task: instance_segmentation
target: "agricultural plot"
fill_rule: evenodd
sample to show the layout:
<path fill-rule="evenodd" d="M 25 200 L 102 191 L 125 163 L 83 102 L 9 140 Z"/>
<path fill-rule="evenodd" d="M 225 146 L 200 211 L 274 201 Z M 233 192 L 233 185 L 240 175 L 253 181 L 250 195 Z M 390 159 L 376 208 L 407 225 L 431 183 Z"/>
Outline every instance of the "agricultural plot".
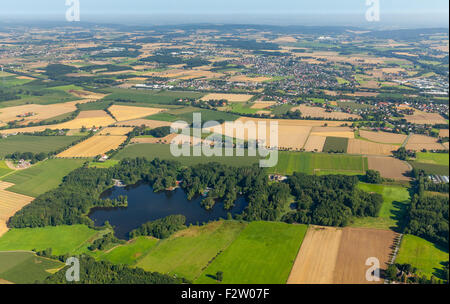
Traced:
<path fill-rule="evenodd" d="M 439 137 L 444 138 L 444 137 L 448 137 L 450 136 L 449 133 L 449 129 L 441 129 L 439 132 Z"/>
<path fill-rule="evenodd" d="M 380 211 L 377 217 L 354 218 L 351 227 L 369 228 L 402 231 L 404 224 L 404 217 L 407 211 L 407 208 L 410 203 L 410 195 L 406 187 L 390 185 L 359 183 L 358 188 L 370 193 L 377 193 L 383 196 L 383 203 L 380 209 Z"/>
<path fill-rule="evenodd" d="M 400 247 L 398 255 L 396 259 L 396 263 L 405 264 L 409 264 L 417 268 L 419 273 L 425 275 L 429 278 L 433 275 L 438 278 L 445 279 L 443 276 L 443 263 L 448 261 L 449 257 L 448 249 L 440 247 L 426 240 L 413 235 L 404 235 Z"/>
<path fill-rule="evenodd" d="M 385 269 L 393 251 L 393 245 L 397 234 L 391 231 L 378 230 L 372 229 L 348 228 L 339 228 L 311 226 L 308 231 L 302 246 L 299 252 L 289 278 L 288 283 L 295 284 L 361 284 L 382 283 L 382 280 L 370 282 L 366 280 L 366 273 L 369 266 L 366 266 L 366 260 L 371 257 L 375 257 L 379 259 L 381 269 Z"/>
<path fill-rule="evenodd" d="M 362 118 L 358 115 L 341 112 L 327 112 L 325 108 L 317 107 L 313 107 L 305 105 L 301 105 L 291 109 L 291 111 L 301 110 L 302 116 L 303 117 L 319 118 L 328 119 L 343 120 L 354 119 L 358 119 Z"/>
<path fill-rule="evenodd" d="M 12 172 L 13 170 L 9 168 L 7 164 L 3 161 L 0 160 L 0 178 L 7 174 Z"/>
<path fill-rule="evenodd" d="M 352 154 L 375 155 L 391 155 L 392 151 L 396 151 L 400 147 L 393 145 L 383 144 L 371 142 L 363 140 L 357 139 L 349 139 L 348 144 L 347 153 Z"/>
<path fill-rule="evenodd" d="M 271 172 L 290 175 L 294 172 L 300 172 L 308 174 L 331 174 L 335 173 L 344 174 L 364 174 L 367 169 L 367 158 L 361 156 L 341 155 L 318 153 L 278 152 L 279 157 L 278 162 L 275 168 L 268 168 Z"/>
<path fill-rule="evenodd" d="M 387 178 L 391 178 L 391 179 L 407 181 L 412 180 L 408 175 L 411 170 L 410 166 L 404 161 L 392 157 L 370 156 L 368 158 L 369 169 L 379 171 L 382 177 Z"/>
<path fill-rule="evenodd" d="M 58 150 L 67 146 L 80 139 L 80 136 L 41 136 L 19 135 L 14 136 L 10 136 L 3 139 L 0 136 L 0 158 L 12 153 L 17 152 L 47 153 Z"/>
<path fill-rule="evenodd" d="M 449 154 L 447 153 L 443 153 L 420 152 L 416 153 L 416 161 L 422 163 L 426 163 L 440 165 L 449 166 Z"/>
<path fill-rule="evenodd" d="M 354 133 L 352 129 L 348 127 L 313 127 L 311 131 L 311 135 L 321 136 L 328 137 L 335 137 L 350 138 L 354 138 Z"/>
<path fill-rule="evenodd" d="M 3 181 L 13 183 L 15 185 L 7 189 L 9 191 L 29 196 L 35 197 L 57 187 L 62 181 L 67 174 L 79 167 L 81 167 L 84 162 L 83 160 L 50 159 L 43 162 L 41 162 L 25 170 L 17 171 L 3 178 Z"/>
<path fill-rule="evenodd" d="M 38 256 L 31 252 L 0 252 L 0 284 L 2 280 L 9 282 L 19 284 L 31 284 L 42 281 L 52 273 L 58 269 L 62 268 L 64 265 L 62 262 L 41 257 Z"/>
<path fill-rule="evenodd" d="M 113 116 L 114 116 L 117 121 L 124 121 L 131 120 L 148 116 L 156 114 L 165 110 L 160 108 L 141 107 L 127 106 L 118 105 L 114 105 L 108 108 L 108 109 Z"/>
<path fill-rule="evenodd" d="M 379 132 L 361 130 L 359 131 L 360 137 L 361 137 L 368 140 L 379 143 L 392 144 L 401 144 L 406 140 L 407 136 L 402 134 L 398 134 L 379 131 Z"/>
<path fill-rule="evenodd" d="M 147 237 L 138 237 L 138 238 L 131 240 L 125 245 L 118 246 L 98 256 L 98 259 L 107 261 L 111 262 L 115 264 L 123 264 L 132 265 L 136 263 L 138 259 L 143 257 L 157 244 L 159 240 L 155 238 Z"/>
<path fill-rule="evenodd" d="M 305 142 L 304 150 L 308 152 L 321 152 L 323 149 L 326 139 L 327 138 L 323 136 L 313 135 L 311 134 L 308 138 L 306 144 Z"/>
<path fill-rule="evenodd" d="M 39 228 L 28 228 L 12 229 L 0 238 L 0 251 L 11 251 L 24 250 L 28 251 L 35 249 L 39 251 L 51 248 L 54 255 L 60 255 L 68 253 L 74 253 L 87 242 L 95 237 L 100 232 L 90 228 L 85 225 L 74 225 L 70 226 L 51 226 Z"/>
<path fill-rule="evenodd" d="M 414 114 L 412 115 L 405 115 L 405 119 L 409 122 L 417 124 L 447 124 L 447 122 L 440 114 L 436 113 L 430 113 L 421 111 L 414 109 Z"/>
<path fill-rule="evenodd" d="M 194 226 L 179 232 L 172 236 L 168 239 L 159 241 L 148 253 L 139 260 L 136 266 L 147 270 L 156 271 L 173 275 L 181 276 L 193 281 L 198 278 L 209 264 L 213 260 L 231 245 L 247 225 L 247 224 L 234 221 L 220 221 L 210 223 L 204 226 Z"/>
<path fill-rule="evenodd" d="M 342 236 L 342 229 L 329 227 L 310 226 L 307 231 L 306 235 L 289 276 L 287 283 L 290 284 L 333 284 L 333 276 Z"/>
<path fill-rule="evenodd" d="M 127 138 L 127 136 L 93 136 L 82 142 L 74 146 L 73 146 L 57 155 L 57 157 L 64 158 L 84 157 L 85 158 L 94 157 L 105 153 L 111 150 L 117 149 Z"/>
<path fill-rule="evenodd" d="M 171 104 L 175 101 L 184 98 L 193 98 L 198 99 L 206 94 L 198 92 L 174 91 L 142 90 L 116 89 L 110 89 L 111 94 L 107 96 L 102 100 L 113 101 L 119 101 L 123 100 L 135 102 L 139 103 L 154 104 Z"/>
<path fill-rule="evenodd" d="M 222 283 L 229 284 L 244 284 L 248 283 L 259 284 L 284 284 L 287 280 L 294 261 L 302 242 L 307 229 L 307 225 L 291 225 L 283 223 L 273 222 L 251 222 L 241 233 L 235 241 L 230 246 L 214 259 L 195 282 L 200 284 L 211 283 L 218 283 L 215 279 L 215 274 L 219 271 L 223 271 L 223 279 Z"/>
<path fill-rule="evenodd" d="M 266 109 L 271 106 L 275 105 L 277 103 L 274 101 L 255 101 L 251 107 L 253 109 L 257 109 L 259 110 Z"/>
<path fill-rule="evenodd" d="M 246 102 L 250 100 L 253 96 L 254 95 L 242 94 L 228 94 L 216 93 L 212 93 L 210 94 L 206 94 L 208 95 L 202 97 L 201 100 L 207 101 L 212 100 L 226 100 L 230 102 Z"/>
<path fill-rule="evenodd" d="M 245 156 L 241 157 L 231 156 L 214 156 L 210 157 L 204 156 L 184 156 L 176 157 L 171 154 L 170 145 L 162 144 L 142 143 L 144 144 L 137 144 L 129 145 L 117 153 L 113 158 L 115 160 L 120 160 L 127 158 L 145 157 L 150 160 L 156 158 L 167 160 L 173 160 L 178 161 L 185 165 L 193 165 L 201 163 L 216 162 L 233 166 L 247 166 L 259 163 L 260 157 L 254 156 Z M 237 155 L 234 151 L 232 155 Z"/>
<path fill-rule="evenodd" d="M 445 149 L 443 145 L 439 143 L 437 138 L 435 138 L 423 135 L 413 134 L 409 139 L 405 147 L 406 149 L 411 150 L 420 151 L 424 149 L 429 150 L 441 150 Z"/>
<path fill-rule="evenodd" d="M 109 135 L 114 136 L 121 136 L 126 135 L 131 132 L 134 128 L 132 127 L 108 127 L 103 129 L 95 135 L 101 136 L 105 136 Z"/>
<path fill-rule="evenodd" d="M 20 124 L 27 124 L 30 122 L 39 122 L 43 120 L 49 119 L 60 115 L 73 112 L 77 109 L 74 103 L 60 103 L 62 104 L 47 105 L 29 104 L 20 106 L 4 108 L 0 109 L 0 122 L 5 122 L 18 121 L 23 119 L 25 121 Z"/>
<path fill-rule="evenodd" d="M 135 119 L 137 120 L 132 120 L 120 122 L 118 122 L 114 125 L 121 126 L 129 126 L 133 127 L 140 126 L 145 126 L 152 129 L 164 126 L 170 126 L 171 124 L 170 122 L 166 121 L 155 120 L 145 119 Z M 161 114 L 157 114 L 155 115 L 159 115 Z M 155 116 L 154 114 L 152 117 Z"/>
<path fill-rule="evenodd" d="M 33 201 L 35 198 L 15 193 L 5 190 L 15 185 L 9 183 L 1 182 L 0 180 L 0 236 L 6 233 L 7 229 L 6 224 L 10 217 L 14 215 L 18 211 Z"/>
<path fill-rule="evenodd" d="M 420 170 L 424 170 L 425 174 L 432 174 L 448 176 L 449 174 L 449 166 L 447 165 L 440 165 L 427 163 L 423 163 L 414 161 L 409 161 L 409 162 L 415 170 L 416 169 Z"/>
<path fill-rule="evenodd" d="M 333 152 L 346 153 L 349 140 L 348 138 L 340 137 L 327 137 L 325 141 L 325 143 L 323 147 L 323 152 Z"/>

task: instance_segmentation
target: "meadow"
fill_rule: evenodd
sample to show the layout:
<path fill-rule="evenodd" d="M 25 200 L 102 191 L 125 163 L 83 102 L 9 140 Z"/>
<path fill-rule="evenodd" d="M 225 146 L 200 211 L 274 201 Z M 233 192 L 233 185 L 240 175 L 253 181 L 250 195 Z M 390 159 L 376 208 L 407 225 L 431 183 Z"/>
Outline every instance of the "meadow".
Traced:
<path fill-rule="evenodd" d="M 124 264 L 131 265 L 136 263 L 137 259 L 143 256 L 158 243 L 158 239 L 149 237 L 139 237 L 132 240 L 127 243 L 128 244 L 118 246 L 106 252 L 97 254 L 97 258 L 101 260 L 105 260 L 117 264 Z"/>
<path fill-rule="evenodd" d="M 224 157 L 214 156 L 210 157 L 202 156 L 184 156 L 176 157 L 171 154 L 170 145 L 166 144 L 132 144 L 134 145 L 129 145 L 117 153 L 113 158 L 115 160 L 120 160 L 127 158 L 145 157 L 150 160 L 151 159 L 158 158 L 166 160 L 173 160 L 178 161 L 187 166 L 201 163 L 216 162 L 233 166 L 247 166 L 258 163 L 260 159 L 259 157 L 247 156 L 239 157 L 233 156 L 229 157 L 223 156 Z"/>
<path fill-rule="evenodd" d="M 5 162 L 6 161 L 0 161 L 0 178 L 7 174 L 11 173 L 13 170 L 8 167 Z"/>
<path fill-rule="evenodd" d="M 51 226 L 39 228 L 28 228 L 12 229 L 10 230 L 0 238 L 0 251 L 6 251 L 25 250 L 30 251 L 34 249 L 41 250 L 52 248 L 52 254 L 56 255 L 60 255 L 68 253 L 73 253 L 83 246 L 84 243 L 93 238 L 100 232 L 92 229 L 84 225 L 74 225 L 72 226 Z"/>
<path fill-rule="evenodd" d="M 3 178 L 4 181 L 15 184 L 14 186 L 8 189 L 8 191 L 30 196 L 36 197 L 46 192 L 59 186 L 65 176 L 69 173 L 77 168 L 82 166 L 85 161 L 77 159 L 50 159 L 39 163 L 27 169 L 18 171 Z"/>
<path fill-rule="evenodd" d="M 432 275 L 443 279 L 443 263 L 448 261 L 449 257 L 448 249 L 441 248 L 428 241 L 413 235 L 404 235 L 396 261 L 396 262 L 401 264 L 406 263 L 410 264 L 418 269 L 418 272 L 429 277 Z"/>
<path fill-rule="evenodd" d="M 27 152 L 40 153 L 42 152 L 47 153 L 63 148 L 80 139 L 80 136 L 42 136 L 20 135 L 12 136 L 2 139 L 0 137 L 0 158 L 12 153 L 17 152 Z"/>
<path fill-rule="evenodd" d="M 0 252 L 0 278 L 12 283 L 21 284 L 31 284 L 37 281 L 42 281 L 54 271 L 64 266 L 62 262 L 37 256 L 33 253 L 29 252 Z"/>
<path fill-rule="evenodd" d="M 416 157 L 416 161 L 422 163 L 427 163 L 439 165 L 449 166 L 449 154 L 447 153 L 441 153 L 421 152 L 417 152 Z"/>
<path fill-rule="evenodd" d="M 270 173 L 271 172 L 290 175 L 294 172 L 302 172 L 308 174 L 312 174 L 316 173 L 321 175 L 326 174 L 347 174 L 351 175 L 358 174 L 364 174 L 367 169 L 367 158 L 362 156 L 356 156 L 337 154 L 290 152 L 279 152 L 277 157 L 279 157 L 277 166 L 273 168 L 269 168 Z"/>
<path fill-rule="evenodd" d="M 160 241 L 145 254 L 138 262 L 135 266 L 148 270 L 174 275 L 181 276 L 193 281 L 201 275 L 203 271 L 213 259 L 232 244 L 234 240 L 238 237 L 247 224 L 234 221 L 216 221 L 203 226 L 193 226 L 185 230 L 179 232 L 167 239 Z"/>
<path fill-rule="evenodd" d="M 413 167 L 413 168 L 421 170 L 424 170 L 426 174 L 430 174 L 443 175 L 448 176 L 449 174 L 449 166 L 447 165 L 442 165 L 427 163 L 423 163 L 415 161 L 411 161 L 409 162 Z"/>
<path fill-rule="evenodd" d="M 358 188 L 370 193 L 377 193 L 383 195 L 383 202 L 378 217 L 374 217 L 354 218 L 354 221 L 351 226 L 355 227 L 385 229 L 390 229 L 398 232 L 402 230 L 404 225 L 403 220 L 408 206 L 410 202 L 410 195 L 407 188 L 402 186 L 376 184 L 358 183 Z"/>
<path fill-rule="evenodd" d="M 307 230 L 307 225 L 292 225 L 276 222 L 251 222 L 241 233 L 235 241 L 223 252 L 212 261 L 195 283 L 203 284 L 218 283 L 215 276 L 218 271 L 223 271 L 223 283 L 228 284 L 244 284 L 248 283 L 259 284 L 285 284 L 287 280 L 295 259 Z"/>

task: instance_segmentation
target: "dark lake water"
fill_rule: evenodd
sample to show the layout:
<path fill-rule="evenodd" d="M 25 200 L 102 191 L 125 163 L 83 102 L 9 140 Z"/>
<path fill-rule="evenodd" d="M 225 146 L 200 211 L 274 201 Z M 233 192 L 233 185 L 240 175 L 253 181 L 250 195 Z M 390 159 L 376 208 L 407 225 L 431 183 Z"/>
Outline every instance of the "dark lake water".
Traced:
<path fill-rule="evenodd" d="M 189 201 L 185 192 L 181 189 L 170 191 L 155 193 L 149 185 L 144 183 L 134 185 L 123 188 L 115 187 L 105 192 L 101 197 L 114 199 L 121 195 L 128 196 L 128 207 L 124 208 L 108 208 L 92 209 L 89 217 L 94 221 L 97 226 L 103 225 L 105 221 L 109 221 L 112 226 L 114 226 L 115 234 L 118 238 L 127 239 L 130 231 L 149 221 L 151 221 L 171 215 L 180 214 L 185 216 L 187 225 L 201 223 L 222 218 L 227 218 L 227 213 L 238 214 L 244 210 L 247 204 L 244 198 L 239 198 L 235 203 L 235 207 L 231 210 L 224 210 L 222 202 L 216 203 L 213 209 L 208 211 L 199 205 L 203 197 L 199 197 Z"/>

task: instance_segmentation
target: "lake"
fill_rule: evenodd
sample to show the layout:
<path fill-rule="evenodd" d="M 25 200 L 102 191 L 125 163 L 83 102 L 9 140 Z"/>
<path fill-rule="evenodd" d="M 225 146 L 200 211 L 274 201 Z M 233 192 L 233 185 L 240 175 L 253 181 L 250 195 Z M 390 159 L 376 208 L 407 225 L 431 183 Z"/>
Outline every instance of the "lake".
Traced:
<path fill-rule="evenodd" d="M 96 226 L 102 226 L 107 220 L 114 228 L 116 237 L 123 239 L 127 239 L 130 231 L 140 226 L 144 223 L 165 217 L 169 215 L 180 214 L 186 216 L 186 225 L 193 224 L 200 224 L 221 218 L 226 219 L 228 213 L 235 214 L 240 214 L 248 204 L 244 198 L 238 198 L 232 210 L 224 210 L 223 206 L 223 202 L 216 203 L 212 210 L 205 210 L 200 204 L 202 197 L 198 197 L 189 201 L 185 192 L 179 188 L 172 191 L 167 191 L 155 193 L 149 185 L 144 183 L 139 183 L 132 186 L 111 188 L 101 195 L 103 199 L 107 198 L 114 199 L 121 195 L 128 197 L 128 207 L 124 208 L 94 208 L 88 216 L 95 222 Z"/>

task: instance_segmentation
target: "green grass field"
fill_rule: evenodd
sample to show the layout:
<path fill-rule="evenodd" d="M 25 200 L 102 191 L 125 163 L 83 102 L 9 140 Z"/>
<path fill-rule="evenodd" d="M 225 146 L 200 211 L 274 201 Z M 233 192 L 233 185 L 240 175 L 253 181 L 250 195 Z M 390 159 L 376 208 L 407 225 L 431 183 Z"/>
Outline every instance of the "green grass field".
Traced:
<path fill-rule="evenodd" d="M 28 250 L 29 251 L 34 249 L 39 250 L 43 250 L 51 247 L 54 255 L 61 255 L 67 253 L 72 253 L 84 244 L 88 240 L 92 238 L 100 232 L 92 229 L 84 225 L 74 225 L 72 226 L 52 226 L 40 228 L 30 228 L 12 229 L 10 230 L 0 238 L 0 251 Z"/>
<path fill-rule="evenodd" d="M 432 164 L 449 166 L 449 154 L 447 153 L 437 153 L 425 152 L 427 153 L 422 152 L 418 152 L 416 155 L 416 161 L 422 163 L 428 163 Z"/>
<path fill-rule="evenodd" d="M 383 202 L 378 217 L 355 218 L 353 224 L 350 226 L 357 227 L 361 227 L 381 229 L 392 229 L 396 231 L 402 231 L 404 223 L 403 219 L 410 201 L 410 195 L 406 187 L 390 185 L 359 183 L 358 188 L 367 192 L 381 194 L 383 197 Z"/>
<path fill-rule="evenodd" d="M 113 101 L 119 101 L 123 100 L 153 104 L 169 104 L 181 98 L 195 98 L 197 99 L 203 97 L 205 93 L 182 91 L 168 91 L 146 90 L 140 90 L 118 89 L 110 89 L 111 94 L 104 98 L 104 100 Z"/>
<path fill-rule="evenodd" d="M 285 284 L 304 237 L 307 229 L 307 225 L 293 225 L 277 222 L 251 222 L 242 232 L 236 240 L 222 253 L 216 258 L 212 262 L 195 282 L 201 284 L 212 283 L 216 283 L 215 274 L 219 271 L 223 271 L 223 283 L 240 284 L 252 283 L 255 284 Z"/>
<path fill-rule="evenodd" d="M 186 278 L 190 280 L 194 280 L 200 276 L 205 267 L 207 267 L 209 262 L 215 258 L 220 252 L 225 250 L 238 236 L 247 224 L 234 221 L 221 221 L 210 223 L 204 226 L 194 226 L 174 235 L 168 239 L 159 241 L 143 258 L 139 260 L 136 266 L 147 270 L 157 271 L 163 273 L 175 274 Z"/>
<path fill-rule="evenodd" d="M 447 165 L 442 165 L 427 163 L 423 163 L 415 161 L 410 161 L 409 163 L 416 169 L 420 169 L 425 171 L 426 175 L 427 174 L 446 175 L 447 177 L 449 174 L 449 166 Z"/>
<path fill-rule="evenodd" d="M 254 114 L 260 110 L 251 108 L 252 104 L 242 103 L 232 103 L 231 106 L 232 112 L 238 113 L 241 114 Z"/>
<path fill-rule="evenodd" d="M 29 252 L 0 252 L 0 278 L 16 284 L 31 284 L 43 280 L 51 274 L 55 270 L 60 268 L 65 265 L 62 262 L 37 256 L 33 253 Z"/>
<path fill-rule="evenodd" d="M 48 153 L 65 147 L 69 145 L 82 137 L 76 136 L 38 136 L 18 135 L 15 136 L 11 136 L 5 139 L 0 139 L 0 158 L 12 153 L 17 152 L 29 152 L 38 153 L 43 152 Z"/>
<path fill-rule="evenodd" d="M 327 137 L 323 148 L 323 152 L 338 152 L 345 153 L 347 152 L 348 142 L 348 138 L 334 137 Z"/>
<path fill-rule="evenodd" d="M 148 159 L 160 158 L 166 160 L 175 160 L 180 162 L 184 165 L 193 165 L 201 163 L 216 162 L 230 165 L 231 166 L 247 166 L 258 163 L 260 159 L 259 157 L 248 156 L 240 157 L 233 156 L 229 157 L 224 156 L 222 157 L 214 156 L 210 157 L 202 156 L 190 157 L 186 156 L 176 157 L 171 154 L 170 145 L 162 144 L 134 144 L 128 146 L 116 154 L 113 158 L 115 160 L 120 160 L 126 158 L 146 157 Z"/>
<path fill-rule="evenodd" d="M 8 167 L 5 162 L 0 160 L 0 178 L 7 174 L 11 173 L 13 170 Z"/>
<path fill-rule="evenodd" d="M 84 160 L 70 159 L 50 159 L 39 163 L 27 169 L 18 171 L 3 178 L 4 181 L 16 184 L 7 190 L 17 193 L 34 197 L 36 197 L 46 192 L 59 186 L 65 176 L 69 173 L 77 168 L 82 166 L 85 161 Z"/>
<path fill-rule="evenodd" d="M 279 157 L 277 166 L 273 168 L 269 168 L 269 171 L 278 173 L 291 175 L 294 172 L 301 172 L 309 174 L 313 174 L 315 173 L 323 175 L 324 174 L 364 174 L 368 167 L 367 158 L 362 156 L 356 156 L 336 154 L 297 152 L 279 152 L 277 157 Z"/>
<path fill-rule="evenodd" d="M 124 245 L 119 246 L 105 253 L 101 253 L 97 255 L 97 259 L 109 261 L 115 264 L 124 264 L 131 265 L 136 263 L 137 259 L 143 256 L 152 248 L 158 243 L 158 239 L 147 237 L 139 237 Z"/>
<path fill-rule="evenodd" d="M 402 264 L 407 263 L 417 268 L 419 273 L 423 274 L 429 277 L 433 275 L 442 279 L 442 271 L 443 267 L 442 263 L 449 260 L 449 254 L 448 249 L 441 248 L 428 241 L 413 235 L 404 235 L 396 261 L 396 263 Z"/>

